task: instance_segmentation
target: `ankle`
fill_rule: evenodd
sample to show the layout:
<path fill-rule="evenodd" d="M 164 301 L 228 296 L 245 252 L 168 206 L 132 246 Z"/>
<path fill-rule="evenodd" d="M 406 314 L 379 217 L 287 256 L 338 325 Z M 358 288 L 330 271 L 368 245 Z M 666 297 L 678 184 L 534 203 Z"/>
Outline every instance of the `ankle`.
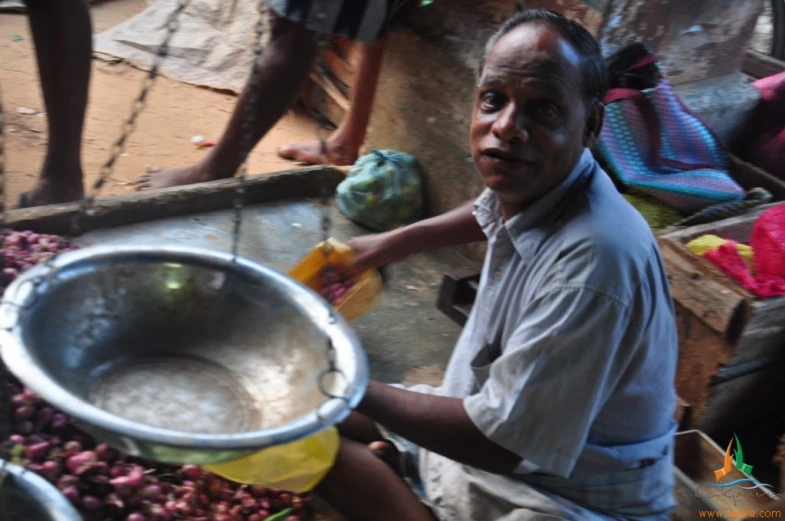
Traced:
<path fill-rule="evenodd" d="M 216 154 L 211 153 L 202 160 L 195 164 L 193 168 L 197 170 L 204 181 L 209 181 L 230 178 L 234 176 L 240 166 L 236 160 L 229 160 L 221 157 Z"/>

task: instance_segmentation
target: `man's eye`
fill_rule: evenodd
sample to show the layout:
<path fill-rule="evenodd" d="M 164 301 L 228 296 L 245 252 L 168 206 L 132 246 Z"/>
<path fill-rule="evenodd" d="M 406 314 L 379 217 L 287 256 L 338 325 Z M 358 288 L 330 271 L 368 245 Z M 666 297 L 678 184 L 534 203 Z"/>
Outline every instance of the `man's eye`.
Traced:
<path fill-rule="evenodd" d="M 557 118 L 559 114 L 559 110 L 557 106 L 553 103 L 549 102 L 544 102 L 538 104 L 536 108 L 538 116 L 543 119 L 548 120 L 552 120 Z"/>
<path fill-rule="evenodd" d="M 500 109 L 504 104 L 504 100 L 501 96 L 496 93 L 489 92 L 483 95 L 482 100 L 481 106 L 484 111 L 491 112 Z"/>

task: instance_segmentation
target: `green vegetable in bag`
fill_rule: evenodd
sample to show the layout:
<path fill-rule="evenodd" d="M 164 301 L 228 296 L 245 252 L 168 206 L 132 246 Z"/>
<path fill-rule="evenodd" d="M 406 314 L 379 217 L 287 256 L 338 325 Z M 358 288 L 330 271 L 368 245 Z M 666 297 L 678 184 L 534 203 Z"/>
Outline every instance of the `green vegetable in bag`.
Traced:
<path fill-rule="evenodd" d="M 422 174 L 415 158 L 411 155 L 391 150 L 374 150 L 371 154 L 361 157 L 352 168 L 344 181 L 337 186 L 336 202 L 342 213 L 349 219 L 374 231 L 387 231 L 410 223 L 422 217 L 424 204 Z"/>

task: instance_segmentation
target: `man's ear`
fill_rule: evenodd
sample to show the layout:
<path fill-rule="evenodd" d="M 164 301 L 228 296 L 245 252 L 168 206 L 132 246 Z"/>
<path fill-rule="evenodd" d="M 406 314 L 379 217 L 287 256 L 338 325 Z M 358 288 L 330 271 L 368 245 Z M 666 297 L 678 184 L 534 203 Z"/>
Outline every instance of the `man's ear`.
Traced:
<path fill-rule="evenodd" d="M 583 143 L 586 148 L 593 148 L 600 134 L 604 120 L 605 106 L 600 101 L 595 101 L 588 111 L 584 132 Z"/>

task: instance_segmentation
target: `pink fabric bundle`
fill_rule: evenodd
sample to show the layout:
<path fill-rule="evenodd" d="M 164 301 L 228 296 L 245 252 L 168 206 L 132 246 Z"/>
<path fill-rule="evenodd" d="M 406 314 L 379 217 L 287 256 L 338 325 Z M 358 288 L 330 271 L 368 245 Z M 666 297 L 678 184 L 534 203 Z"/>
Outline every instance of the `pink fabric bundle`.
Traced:
<path fill-rule="evenodd" d="M 781 179 L 785 180 L 785 71 L 757 81 L 752 84 L 760 91 L 762 100 L 745 126 L 744 134 L 740 139 L 738 154 L 742 159 L 756 165 Z"/>

